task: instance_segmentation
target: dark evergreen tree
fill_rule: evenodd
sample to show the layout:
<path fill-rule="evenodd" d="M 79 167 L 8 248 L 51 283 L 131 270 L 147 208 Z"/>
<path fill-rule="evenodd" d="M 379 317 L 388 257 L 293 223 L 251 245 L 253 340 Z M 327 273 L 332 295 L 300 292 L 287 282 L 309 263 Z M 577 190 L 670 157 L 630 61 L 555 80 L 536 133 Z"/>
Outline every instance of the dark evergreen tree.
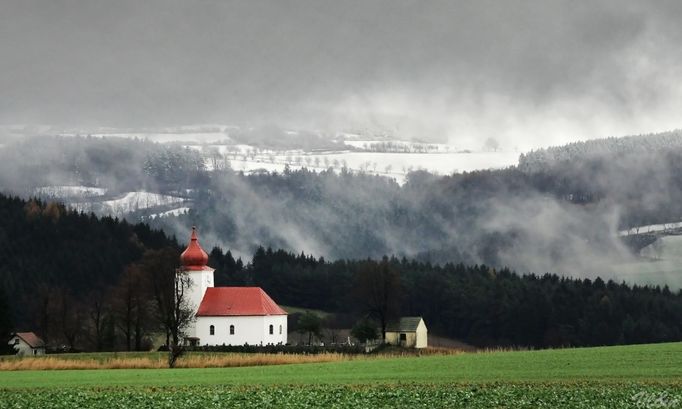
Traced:
<path fill-rule="evenodd" d="M 298 331 L 302 334 L 308 334 L 308 340 L 307 344 L 311 346 L 314 337 L 320 339 L 322 334 L 322 320 L 319 316 L 311 312 L 307 311 L 302 314 L 298 320 Z"/>
<path fill-rule="evenodd" d="M 376 323 L 366 319 L 364 319 L 359 321 L 352 327 L 351 331 L 351 335 L 359 341 L 359 342 L 364 343 L 370 340 L 374 340 L 378 338 L 377 329 Z"/>

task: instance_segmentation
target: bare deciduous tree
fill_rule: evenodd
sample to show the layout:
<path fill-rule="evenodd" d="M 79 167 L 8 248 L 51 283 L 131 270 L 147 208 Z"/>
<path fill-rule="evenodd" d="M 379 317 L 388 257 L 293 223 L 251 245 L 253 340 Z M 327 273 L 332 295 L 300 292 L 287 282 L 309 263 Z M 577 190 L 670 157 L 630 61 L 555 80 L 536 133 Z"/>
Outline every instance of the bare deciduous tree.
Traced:
<path fill-rule="evenodd" d="M 144 273 L 139 265 L 134 264 L 127 267 L 113 291 L 113 311 L 115 315 L 117 326 L 123 333 L 125 337 L 127 350 L 142 350 L 142 341 L 147 333 L 150 329 L 151 304 L 149 299 L 154 295 L 150 294 L 150 289 L 148 277 Z"/>
<path fill-rule="evenodd" d="M 169 350 L 169 366 L 173 367 L 177 359 L 184 352 L 181 342 L 186 330 L 194 319 L 194 312 L 189 303 L 187 290 L 191 287 L 192 282 L 187 272 L 179 268 L 179 252 L 173 248 L 167 248 L 160 250 L 148 250 L 143 257 L 142 268 L 150 279 L 150 285 L 156 304 L 158 318 L 166 334 L 166 344 Z"/>

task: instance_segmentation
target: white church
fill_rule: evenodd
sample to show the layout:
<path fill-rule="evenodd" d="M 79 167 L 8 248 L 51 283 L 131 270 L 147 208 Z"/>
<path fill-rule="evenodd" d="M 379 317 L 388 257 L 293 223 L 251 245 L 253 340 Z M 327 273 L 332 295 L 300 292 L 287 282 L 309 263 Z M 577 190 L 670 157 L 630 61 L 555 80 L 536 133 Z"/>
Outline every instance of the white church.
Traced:
<path fill-rule="evenodd" d="M 189 245 L 181 255 L 182 270 L 187 273 L 191 281 L 188 300 L 195 313 L 196 319 L 188 329 L 184 342 L 188 345 L 252 345 L 287 344 L 287 312 L 281 308 L 259 287 L 214 287 L 214 270 L 208 266 L 208 255 L 200 246 L 194 226 Z"/>

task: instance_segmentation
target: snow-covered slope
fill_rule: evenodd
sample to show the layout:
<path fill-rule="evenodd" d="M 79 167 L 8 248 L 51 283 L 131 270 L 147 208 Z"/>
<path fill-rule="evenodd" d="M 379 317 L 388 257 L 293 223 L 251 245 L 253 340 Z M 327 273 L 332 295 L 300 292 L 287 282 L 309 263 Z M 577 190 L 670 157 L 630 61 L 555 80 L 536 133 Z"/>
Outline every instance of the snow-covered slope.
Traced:
<path fill-rule="evenodd" d="M 656 224 L 641 226 L 633 227 L 628 229 L 619 231 L 619 236 L 624 236 L 642 234 L 656 233 L 660 233 L 673 232 L 671 231 L 682 229 L 682 222 L 673 222 L 671 223 Z"/>
<path fill-rule="evenodd" d="M 89 198 L 90 197 L 99 197 L 105 195 L 108 189 L 88 186 L 82 186 L 45 186 L 34 189 L 34 194 L 40 197 L 49 198 L 61 199 L 73 197 Z"/>
<path fill-rule="evenodd" d="M 277 151 L 245 145 L 194 145 L 188 144 L 187 147 L 200 151 L 206 158 L 206 167 L 210 170 L 229 166 L 234 170 L 249 173 L 263 171 L 274 172 L 282 172 L 286 166 L 293 170 L 305 168 L 315 171 L 331 169 L 338 171 L 344 168 L 352 172 L 362 172 L 395 178 L 399 183 L 403 183 L 409 171 L 424 170 L 437 174 L 448 175 L 457 172 L 468 172 L 477 170 L 503 168 L 516 165 L 518 160 L 518 152 L 461 152 L 449 151 L 441 145 L 434 145 L 434 151 L 420 152 L 417 147 L 404 145 L 414 151 L 394 152 L 360 152 L 351 150 L 341 151 L 308 152 L 300 150 Z"/>
<path fill-rule="evenodd" d="M 153 219 L 159 217 L 174 216 L 178 216 L 189 212 L 191 208 L 187 207 L 180 207 L 158 213 L 149 216 Z"/>
<path fill-rule="evenodd" d="M 566 145 L 547 148 L 529 152 L 521 155 L 519 161 L 519 168 L 526 172 L 535 172 L 540 171 L 554 164 L 598 157 L 607 157 L 617 159 L 628 154 L 639 154 L 668 151 L 682 148 L 682 130 L 671 131 L 655 134 L 621 137 L 614 137 L 571 143 Z"/>
<path fill-rule="evenodd" d="M 185 203 L 185 198 L 142 191 L 129 192 L 119 198 L 98 202 L 83 202 L 71 203 L 70 206 L 80 211 L 88 212 L 91 211 L 102 214 L 123 215 L 140 210 L 156 207 Z"/>

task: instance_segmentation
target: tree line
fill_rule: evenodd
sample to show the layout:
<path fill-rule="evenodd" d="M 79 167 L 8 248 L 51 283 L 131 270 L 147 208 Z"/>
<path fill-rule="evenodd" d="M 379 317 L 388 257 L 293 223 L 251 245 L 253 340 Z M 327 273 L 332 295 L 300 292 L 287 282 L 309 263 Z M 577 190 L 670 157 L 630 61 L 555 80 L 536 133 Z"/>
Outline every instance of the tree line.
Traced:
<path fill-rule="evenodd" d="M 165 254 L 165 258 L 176 264 L 180 249 L 175 239 L 144 224 L 131 224 L 123 220 L 80 213 L 67 209 L 61 204 L 0 195 L 0 329 L 4 338 L 10 330 L 28 330 L 36 332 L 52 345 L 61 345 L 69 349 L 88 349 L 97 350 L 119 348 L 120 338 L 126 338 L 124 344 L 126 349 L 142 346 L 147 328 L 157 324 L 150 324 L 152 309 L 135 307 L 153 298 L 147 293 L 140 292 L 151 275 L 166 272 L 166 268 L 154 268 L 154 254 Z M 118 304 L 126 300 L 126 308 Z"/>
<path fill-rule="evenodd" d="M 682 291 L 671 292 L 667 287 L 634 286 L 611 281 L 563 278 L 556 275 L 519 275 L 508 269 L 496 269 L 484 265 L 436 264 L 403 258 L 328 260 L 301 253 L 258 247 L 249 261 L 217 248 L 210 250 L 209 265 L 215 268 L 216 285 L 254 285 L 263 287 L 279 304 L 326 311 L 331 314 L 321 322 L 296 314 L 290 315 L 291 326 L 316 336 L 339 329 L 370 323 L 380 336 L 390 321 L 404 315 L 422 315 L 431 333 L 458 339 L 479 346 L 580 346 L 672 341 L 682 340 Z M 177 342 L 182 321 L 187 319 L 175 305 L 176 275 L 181 247 L 174 238 L 143 224 L 73 212 L 58 204 L 0 196 L 0 329 L 6 337 L 12 330 L 35 331 L 51 345 L 76 350 L 146 350 L 152 345 L 155 336 L 168 345 Z"/>
<path fill-rule="evenodd" d="M 210 253 L 210 261 L 216 269 L 216 281 L 221 285 L 260 285 L 281 304 L 322 310 L 339 314 L 339 324 L 347 327 L 365 319 L 371 319 L 381 334 L 389 321 L 401 316 L 423 315 L 431 333 L 454 338 L 479 346 L 517 346 L 540 347 L 609 345 L 682 340 L 682 291 L 673 292 L 667 287 L 631 285 L 612 281 L 566 278 L 554 274 L 534 275 L 520 275 L 506 268 L 496 269 L 483 265 L 446 264 L 442 265 L 397 258 L 328 261 L 308 255 L 259 247 L 248 265 L 217 248 Z"/>

